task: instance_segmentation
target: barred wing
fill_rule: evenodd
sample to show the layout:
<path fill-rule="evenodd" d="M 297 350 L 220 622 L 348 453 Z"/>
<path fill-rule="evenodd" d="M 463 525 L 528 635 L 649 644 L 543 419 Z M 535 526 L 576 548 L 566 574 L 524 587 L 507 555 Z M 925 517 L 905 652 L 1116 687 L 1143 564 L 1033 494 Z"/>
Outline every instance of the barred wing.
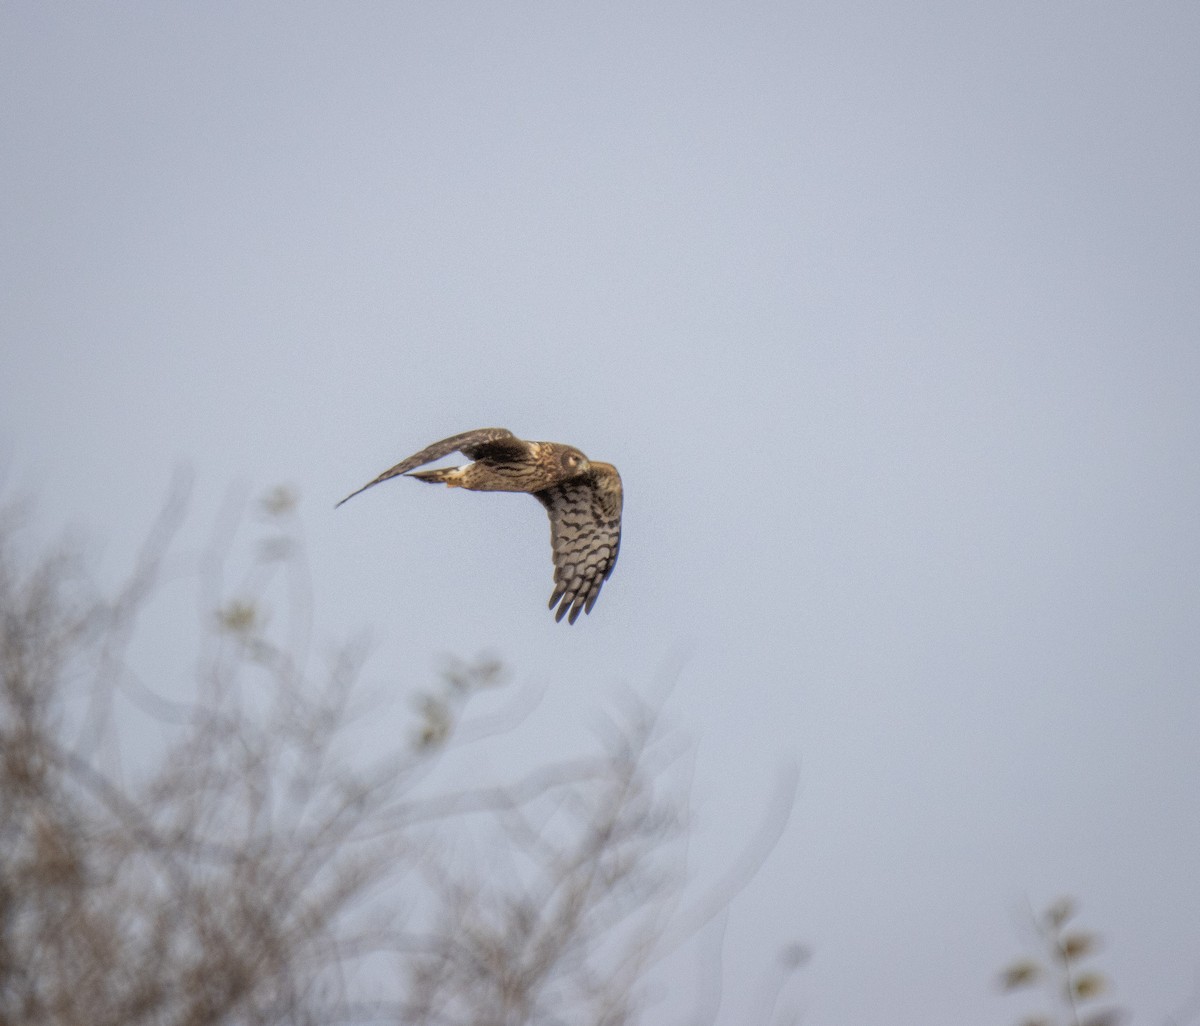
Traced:
<path fill-rule="evenodd" d="M 555 585 L 548 607 L 558 606 L 555 618 L 559 622 L 566 614 L 569 623 L 574 623 L 581 611 L 590 613 L 604 582 L 612 572 L 618 556 L 621 530 L 622 488 L 620 476 L 610 464 L 592 463 L 588 473 L 534 493 L 547 509 L 550 519 Z"/>
<path fill-rule="evenodd" d="M 530 455 L 529 443 L 515 437 L 509 430 L 501 428 L 485 428 L 458 434 L 434 443 L 386 471 L 339 502 L 337 506 L 378 483 L 403 474 L 460 450 L 468 459 L 476 460 L 490 456 L 513 458 Z"/>

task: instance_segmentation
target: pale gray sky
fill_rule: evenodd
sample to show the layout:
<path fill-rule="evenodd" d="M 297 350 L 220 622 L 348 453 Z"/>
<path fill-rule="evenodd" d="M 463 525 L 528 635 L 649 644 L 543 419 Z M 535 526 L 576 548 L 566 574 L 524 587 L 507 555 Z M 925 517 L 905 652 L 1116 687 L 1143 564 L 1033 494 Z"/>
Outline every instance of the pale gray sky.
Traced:
<path fill-rule="evenodd" d="M 1186 999 L 1200 966 L 1200 470 L 1200 6 L 1190 2 L 843 3 L 5 4 L 0 10 L 0 454 L 10 489 L 35 493 L 48 525 L 82 524 L 106 543 L 104 566 L 116 574 L 144 533 L 180 460 L 196 468 L 198 518 L 211 518 L 229 484 L 291 482 L 302 494 L 322 632 L 329 640 L 369 625 L 378 643 L 374 672 L 406 664 L 418 681 L 447 653 L 497 652 L 520 678 L 554 682 L 529 731 L 574 738 L 624 684 L 647 693 L 660 670 L 686 652 L 670 711 L 696 741 L 696 858 L 718 866 L 784 764 L 802 766 L 792 826 L 728 926 L 726 1022 L 751 1005 L 759 967 L 795 936 L 815 950 L 801 987 L 808 1025 L 1009 1023 L 1016 1011 L 990 990 L 996 969 L 1016 951 L 1012 909 L 1072 892 L 1105 937 L 1118 1000 L 1155 1024 Z M 569 630 L 544 612 L 551 580 L 544 515 L 535 502 L 388 483 L 334 513 L 334 501 L 414 449 L 459 430 L 497 423 L 528 437 L 567 441 L 620 467 L 627 491 L 622 560 L 592 615 Z"/>

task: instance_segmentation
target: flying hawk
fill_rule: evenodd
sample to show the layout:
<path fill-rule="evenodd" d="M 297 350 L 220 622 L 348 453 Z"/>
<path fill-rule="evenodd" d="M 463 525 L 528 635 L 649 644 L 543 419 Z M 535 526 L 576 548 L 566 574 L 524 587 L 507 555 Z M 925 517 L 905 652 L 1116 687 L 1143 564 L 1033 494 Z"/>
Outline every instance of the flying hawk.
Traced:
<path fill-rule="evenodd" d="M 337 506 L 370 487 L 396 476 L 406 475 L 427 482 L 479 491 L 528 492 L 538 499 L 549 513 L 555 586 L 548 607 L 556 610 L 555 619 L 573 624 L 581 612 L 590 613 L 602 586 L 616 565 L 621 535 L 622 487 L 619 474 L 612 464 L 590 461 L 580 450 L 564 444 L 521 440 L 504 428 L 485 428 L 458 434 L 435 443 L 400 462 L 342 500 Z M 474 461 L 464 466 L 420 471 L 415 469 L 457 451 Z"/>

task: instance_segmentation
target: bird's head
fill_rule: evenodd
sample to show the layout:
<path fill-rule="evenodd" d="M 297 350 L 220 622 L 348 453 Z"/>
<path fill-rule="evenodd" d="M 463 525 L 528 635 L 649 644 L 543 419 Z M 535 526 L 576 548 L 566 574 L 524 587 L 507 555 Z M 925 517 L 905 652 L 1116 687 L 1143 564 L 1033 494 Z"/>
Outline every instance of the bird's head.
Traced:
<path fill-rule="evenodd" d="M 559 462 L 563 471 L 571 476 L 586 472 L 590 465 L 586 456 L 579 450 L 565 445 L 559 455 Z"/>

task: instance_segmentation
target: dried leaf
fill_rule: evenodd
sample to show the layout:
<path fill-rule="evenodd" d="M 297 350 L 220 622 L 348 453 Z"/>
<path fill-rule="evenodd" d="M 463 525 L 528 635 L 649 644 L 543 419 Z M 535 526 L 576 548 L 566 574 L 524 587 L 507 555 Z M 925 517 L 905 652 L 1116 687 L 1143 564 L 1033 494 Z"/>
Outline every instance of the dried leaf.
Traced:
<path fill-rule="evenodd" d="M 1035 983 L 1041 975 L 1041 967 L 1031 960 L 1024 960 L 1015 963 L 1004 970 L 1001 977 L 1001 989 L 1006 990 L 1012 990 Z"/>
<path fill-rule="evenodd" d="M 1075 914 L 1076 908 L 1073 899 L 1066 897 L 1060 899 L 1048 907 L 1045 913 L 1045 921 L 1050 928 L 1056 930 L 1060 928 Z"/>
<path fill-rule="evenodd" d="M 279 485 L 274 488 L 261 499 L 261 505 L 265 513 L 269 516 L 278 517 L 290 512 L 294 509 L 298 501 L 298 497 L 294 490 L 284 485 Z"/>
<path fill-rule="evenodd" d="M 222 629 L 233 634 L 246 635 L 252 633 L 259 624 L 259 612 L 253 603 L 234 600 L 218 611 L 217 615 L 219 624 Z"/>
<path fill-rule="evenodd" d="M 415 743 L 419 751 L 443 744 L 449 737 L 454 725 L 453 714 L 444 700 L 437 696 L 425 694 L 417 697 L 417 702 L 423 721 L 416 734 Z"/>
<path fill-rule="evenodd" d="M 1074 982 L 1072 988 L 1075 997 L 1085 999 L 1097 996 L 1105 990 L 1107 985 L 1105 978 L 1100 973 L 1085 973 L 1077 978 Z"/>
<path fill-rule="evenodd" d="M 1068 961 L 1094 952 L 1098 945 L 1096 935 L 1088 933 L 1071 933 L 1062 938 L 1059 947 L 1059 954 L 1063 961 Z"/>

